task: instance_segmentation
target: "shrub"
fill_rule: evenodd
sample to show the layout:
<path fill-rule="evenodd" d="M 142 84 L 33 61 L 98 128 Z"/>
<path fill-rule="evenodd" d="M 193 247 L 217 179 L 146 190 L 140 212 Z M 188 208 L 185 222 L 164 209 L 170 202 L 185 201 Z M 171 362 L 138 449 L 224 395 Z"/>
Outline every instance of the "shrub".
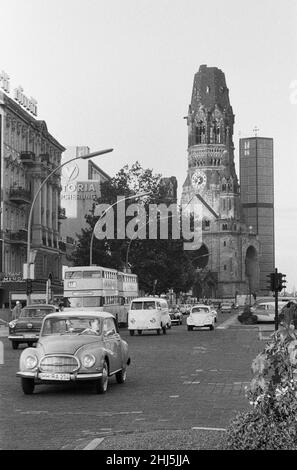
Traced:
<path fill-rule="evenodd" d="M 252 364 L 253 377 L 246 391 L 246 395 L 252 408 L 250 411 L 240 413 L 231 421 L 226 433 L 226 440 L 225 445 L 226 449 L 238 450 L 283 449 L 297 449 L 297 386 L 296 382 L 297 376 L 297 334 L 288 326 L 281 330 L 277 331 L 273 334 L 270 342 L 266 344 L 265 349 L 254 360 Z"/>

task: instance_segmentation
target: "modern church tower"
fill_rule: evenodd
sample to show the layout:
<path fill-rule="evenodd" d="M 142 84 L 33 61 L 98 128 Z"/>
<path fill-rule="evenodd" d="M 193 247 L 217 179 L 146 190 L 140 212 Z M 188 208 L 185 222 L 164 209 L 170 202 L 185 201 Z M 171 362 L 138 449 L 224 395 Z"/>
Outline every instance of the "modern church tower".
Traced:
<path fill-rule="evenodd" d="M 243 222 L 238 181 L 235 169 L 233 136 L 234 116 L 229 99 L 229 91 L 226 85 L 224 73 L 218 68 L 201 65 L 194 78 L 192 97 L 187 119 L 188 131 L 188 166 L 187 177 L 183 187 L 181 203 L 185 207 L 190 207 L 193 202 L 200 205 L 200 210 L 202 229 L 202 242 L 200 247 L 192 256 L 196 261 L 198 277 L 196 291 L 200 297 L 233 297 L 237 294 L 249 294 L 259 291 L 259 244 L 256 234 L 247 228 Z"/>

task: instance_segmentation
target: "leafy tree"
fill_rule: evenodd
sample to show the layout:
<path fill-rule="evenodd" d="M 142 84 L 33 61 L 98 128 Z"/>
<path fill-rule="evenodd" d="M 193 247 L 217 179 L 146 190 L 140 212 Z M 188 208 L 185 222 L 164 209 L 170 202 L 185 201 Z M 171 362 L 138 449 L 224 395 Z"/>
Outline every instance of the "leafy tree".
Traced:
<path fill-rule="evenodd" d="M 127 197 L 145 192 L 150 193 L 142 199 L 142 204 L 145 210 L 145 217 L 135 228 L 137 233 L 142 230 L 146 238 L 142 239 L 132 233 L 132 238 L 118 239 L 117 217 L 119 209 L 119 204 L 114 205 L 114 238 L 101 240 L 94 238 L 92 254 L 93 262 L 99 265 L 124 270 L 128 261 L 131 271 L 138 275 L 140 289 L 147 293 L 161 294 L 171 288 L 177 293 L 188 290 L 192 285 L 194 278 L 194 268 L 187 252 L 183 250 L 183 239 L 172 239 L 172 227 L 170 222 L 168 226 L 168 240 L 160 239 L 160 215 L 157 216 L 157 239 L 149 239 L 149 204 L 159 204 L 165 201 L 167 205 L 176 201 L 168 199 L 160 174 L 154 174 L 151 169 L 143 169 L 140 164 L 137 162 L 130 167 L 126 165 L 110 180 L 103 183 L 101 187 L 101 196 L 96 203 L 115 204 L 118 196 Z M 88 265 L 90 258 L 90 246 L 91 238 L 95 225 L 99 218 L 95 213 L 95 203 L 93 209 L 86 216 L 86 220 L 89 227 L 83 230 L 78 237 L 78 245 L 72 256 L 75 265 Z M 126 217 L 125 226 L 136 216 L 134 214 Z M 127 200 L 122 203 L 127 207 L 131 200 Z"/>

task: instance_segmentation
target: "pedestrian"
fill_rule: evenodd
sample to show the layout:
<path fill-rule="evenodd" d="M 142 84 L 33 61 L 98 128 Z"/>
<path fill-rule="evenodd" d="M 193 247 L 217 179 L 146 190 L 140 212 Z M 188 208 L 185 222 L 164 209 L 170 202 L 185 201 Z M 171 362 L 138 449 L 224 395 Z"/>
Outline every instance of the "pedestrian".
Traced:
<path fill-rule="evenodd" d="M 20 301 L 16 301 L 16 305 L 15 306 L 12 310 L 12 320 L 18 319 L 20 315 L 22 306 L 21 305 Z"/>

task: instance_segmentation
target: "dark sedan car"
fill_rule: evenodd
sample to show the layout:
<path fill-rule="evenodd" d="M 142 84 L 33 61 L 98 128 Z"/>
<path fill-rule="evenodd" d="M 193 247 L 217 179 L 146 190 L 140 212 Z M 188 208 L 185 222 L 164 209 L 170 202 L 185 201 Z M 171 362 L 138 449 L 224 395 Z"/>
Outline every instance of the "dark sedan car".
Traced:
<path fill-rule="evenodd" d="M 13 349 L 17 349 L 19 344 L 23 343 L 27 343 L 29 347 L 38 341 L 40 331 L 43 318 L 50 313 L 56 312 L 57 308 L 56 306 L 48 304 L 34 304 L 26 306 L 22 309 L 20 315 L 17 319 L 13 320 L 9 323 L 9 334 L 8 339 L 11 341 Z"/>

